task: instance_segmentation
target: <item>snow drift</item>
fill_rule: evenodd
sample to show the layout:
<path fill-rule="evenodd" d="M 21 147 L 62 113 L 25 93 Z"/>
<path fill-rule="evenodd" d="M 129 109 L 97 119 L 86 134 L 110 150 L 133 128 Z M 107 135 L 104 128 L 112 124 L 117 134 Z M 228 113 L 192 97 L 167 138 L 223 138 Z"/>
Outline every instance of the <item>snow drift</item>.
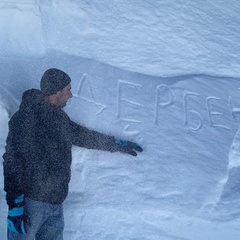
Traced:
<path fill-rule="evenodd" d="M 22 92 L 30 88 L 38 88 L 41 76 L 47 68 L 56 67 L 65 71 L 71 76 L 73 97 L 66 108 L 71 118 L 85 126 L 102 132 L 138 142 L 145 150 L 135 158 L 124 154 L 95 151 L 73 147 L 72 179 L 70 185 L 70 192 L 65 204 L 65 239 L 94 239 L 189 240 L 201 240 L 205 239 L 222 240 L 239 238 L 239 159 L 240 151 L 239 128 L 240 115 L 239 90 L 239 30 L 239 1 L 232 0 L 227 4 L 221 1 L 192 2 L 172 1 L 166 3 L 159 1 L 144 1 L 140 3 L 133 1 L 78 1 L 74 0 L 67 2 L 56 0 L 0 0 L 0 65 L 1 81 L 0 92 L 1 154 L 3 153 L 8 120 L 18 107 Z M 3 239 L 6 234 L 5 218 L 8 212 L 2 189 L 0 205 L 2 210 L 0 232 Z M 1 183 L 3 188 L 3 177 Z"/>

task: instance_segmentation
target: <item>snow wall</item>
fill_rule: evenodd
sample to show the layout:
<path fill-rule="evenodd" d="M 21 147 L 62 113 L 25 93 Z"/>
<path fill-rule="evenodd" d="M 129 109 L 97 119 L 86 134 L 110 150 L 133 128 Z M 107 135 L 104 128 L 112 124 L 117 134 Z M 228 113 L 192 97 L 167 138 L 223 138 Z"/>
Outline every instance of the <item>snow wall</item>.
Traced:
<path fill-rule="evenodd" d="M 108 16 L 95 14 L 97 8 L 101 14 L 105 8 L 90 6 L 86 0 L 81 9 L 76 1 L 70 1 L 69 5 L 59 0 L 7 0 L 0 0 L 0 48 L 1 52 L 0 63 L 0 111 L 1 115 L 0 150 L 2 156 L 7 132 L 7 121 L 17 109 L 23 91 L 33 87 L 38 89 L 41 76 L 47 68 L 57 67 L 67 72 L 72 77 L 72 91 L 74 95 L 66 109 L 72 119 L 88 127 L 99 131 L 135 141 L 143 146 L 144 152 L 135 158 L 118 153 L 113 154 L 86 150 L 73 147 L 72 179 L 70 185 L 70 193 L 65 203 L 66 224 L 65 233 L 67 239 L 78 239 L 78 235 L 85 239 L 156 239 L 156 235 L 167 240 L 192 239 L 196 240 L 209 239 L 230 239 L 228 233 L 233 231 L 214 224 L 212 231 L 205 231 L 205 225 L 190 219 L 194 217 L 218 222 L 239 219 L 239 181 L 240 133 L 238 129 L 240 121 L 240 86 L 239 79 L 235 78 L 217 76 L 218 70 L 220 75 L 238 75 L 238 44 L 229 44 L 239 37 L 235 34 L 229 34 L 228 23 L 239 16 L 230 3 L 226 8 L 231 14 L 219 15 L 220 25 L 215 25 L 211 17 L 211 12 L 216 13 L 214 4 L 196 15 L 188 15 L 191 21 L 181 21 L 170 35 L 173 41 L 169 45 L 169 30 L 173 26 L 165 21 L 159 23 L 151 14 L 150 23 L 156 23 L 162 33 L 151 31 L 152 36 L 147 43 L 141 34 L 145 29 L 130 25 L 129 32 L 124 31 L 128 25 L 129 15 L 119 1 L 112 1 L 114 9 Z M 0 233 L 5 235 L 7 207 L 4 198 L 3 177 L 1 181 L 0 200 L 1 216 Z M 138 69 L 156 75 L 164 73 L 177 77 L 155 77 L 119 69 L 87 58 L 98 59 L 102 62 L 111 62 L 128 70 Z M 105 24 L 110 23 L 109 18 L 115 23 L 124 23 L 109 37 L 110 32 L 99 31 L 94 27 L 105 19 Z M 109 41 L 105 49 L 103 44 L 109 39 L 128 39 L 133 30 L 138 28 L 137 37 L 133 35 L 128 46 L 119 45 L 116 52 L 111 52 L 116 46 Z M 205 25 L 210 27 L 199 36 L 193 28 L 185 29 L 186 22 L 194 27 L 196 23 L 193 19 L 201 20 L 202 15 L 205 20 L 197 22 L 198 29 Z M 144 21 L 149 14 L 149 1 L 139 4 Z M 183 5 L 174 3 L 175 9 L 190 13 Z M 190 74 L 186 75 L 178 74 L 182 72 L 187 73 L 207 72 L 215 75 Z M 149 47 L 155 47 L 153 56 L 143 50 Z M 163 69 L 157 68 L 146 60 L 155 60 Z M 169 8 L 165 8 L 175 22 L 179 22 Z M 176 52 L 171 52 L 177 41 L 180 45 Z M 212 31 L 218 31 L 219 38 L 213 38 Z M 151 42 L 157 35 L 160 45 Z M 215 51 L 203 54 L 206 47 Z M 133 54 L 129 59 L 128 53 L 135 46 Z M 93 21 L 91 13 L 95 16 L 102 16 Z M 74 56 L 76 51 L 85 58 Z M 118 12 L 119 8 L 123 10 L 118 19 Z M 200 9 L 193 4 L 191 9 Z M 231 30 L 236 33 L 235 24 Z M 201 51 L 196 51 L 195 46 L 199 47 Z M 213 46 L 214 41 L 221 41 Z M 234 6 L 239 6 L 237 0 Z M 224 65 L 224 60 L 230 64 Z M 234 230 L 239 233 L 237 226 Z M 134 3 L 131 8 L 136 8 Z"/>
<path fill-rule="evenodd" d="M 155 77 L 126 71 L 91 60 L 53 52 L 42 59 L 10 59 L 2 58 L 0 68 L 1 74 L 1 107 L 10 117 L 12 113 L 9 109 L 16 109 L 22 92 L 30 88 L 38 88 L 40 79 L 44 71 L 50 67 L 57 67 L 67 72 L 72 77 L 72 91 L 74 96 L 70 101 L 66 109 L 71 118 L 83 125 L 98 131 L 135 141 L 143 146 L 144 152 L 136 158 L 124 155 L 85 150 L 73 147 L 73 171 L 69 197 L 66 201 L 66 219 L 82 217 L 82 222 L 76 221 L 75 225 L 68 223 L 66 227 L 69 235 L 76 227 L 89 229 L 93 228 L 102 229 L 105 223 L 105 217 L 114 218 L 111 232 L 117 230 L 126 214 L 148 217 L 149 211 L 159 211 L 171 218 L 171 214 L 196 216 L 208 219 L 223 220 L 239 218 L 239 206 L 238 175 L 239 163 L 239 148 L 240 144 L 238 131 L 240 107 L 239 100 L 240 96 L 238 79 L 230 78 L 213 77 L 204 75 L 193 75 L 168 78 Z M 3 190 L 1 190 L 1 201 L 0 206 L 6 209 Z M 111 211 L 112 208 L 119 211 L 116 221 Z M 96 211 L 101 211 L 100 215 L 96 216 Z M 1 146 L 4 145 L 2 136 Z"/>

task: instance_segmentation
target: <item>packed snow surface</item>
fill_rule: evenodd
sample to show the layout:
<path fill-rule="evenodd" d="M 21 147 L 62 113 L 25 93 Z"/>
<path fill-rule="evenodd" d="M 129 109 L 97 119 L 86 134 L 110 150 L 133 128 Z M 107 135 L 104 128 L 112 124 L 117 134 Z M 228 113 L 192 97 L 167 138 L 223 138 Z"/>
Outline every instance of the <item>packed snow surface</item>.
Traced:
<path fill-rule="evenodd" d="M 145 150 L 136 157 L 118 153 L 112 153 L 73 147 L 72 176 L 69 195 L 64 203 L 65 217 L 65 239 L 78 240 L 210 240 L 238 240 L 240 232 L 240 89 L 239 41 L 240 2 L 236 0 L 225 1 L 220 0 L 192 1 L 145 1 L 107 0 L 103 1 L 22 0 L 0 0 L 0 128 L 0 154 L 4 152 L 5 141 L 8 131 L 7 121 L 17 109 L 21 100 L 22 92 L 30 88 L 39 88 L 39 81 L 46 68 L 56 67 L 66 71 L 72 79 L 72 91 L 74 96 L 69 102 L 65 110 L 73 120 L 93 130 L 138 142 Z M 0 206 L 2 210 L 0 229 L 1 239 L 6 239 L 6 225 L 7 207 L 1 177 Z"/>

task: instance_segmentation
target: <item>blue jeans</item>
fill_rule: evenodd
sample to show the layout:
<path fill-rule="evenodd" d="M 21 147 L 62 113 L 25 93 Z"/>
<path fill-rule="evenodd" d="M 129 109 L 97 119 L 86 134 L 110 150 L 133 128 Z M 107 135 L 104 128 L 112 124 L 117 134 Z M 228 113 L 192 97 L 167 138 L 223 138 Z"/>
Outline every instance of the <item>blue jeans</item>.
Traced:
<path fill-rule="evenodd" d="M 27 235 L 11 233 L 8 229 L 8 240 L 63 240 L 64 219 L 63 214 L 63 209 L 62 205 L 54 205 L 46 203 L 35 201 L 28 198 L 25 198 L 24 208 L 27 216 L 28 216 L 30 224 L 26 226 L 27 231 Z"/>

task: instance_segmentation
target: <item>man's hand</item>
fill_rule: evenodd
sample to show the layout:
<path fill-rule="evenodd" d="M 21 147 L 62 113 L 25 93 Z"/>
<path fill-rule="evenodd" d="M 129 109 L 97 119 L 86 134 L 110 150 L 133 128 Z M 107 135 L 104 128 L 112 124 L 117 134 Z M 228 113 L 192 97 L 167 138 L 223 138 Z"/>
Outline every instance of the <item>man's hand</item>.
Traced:
<path fill-rule="evenodd" d="M 14 233 L 21 234 L 26 234 L 25 220 L 24 209 L 24 194 L 22 194 L 17 197 L 17 198 L 13 200 L 11 205 L 9 205 L 9 208 L 7 220 L 7 225 L 9 230 Z"/>
<path fill-rule="evenodd" d="M 136 151 L 140 152 L 144 151 L 143 150 L 139 145 L 135 143 L 130 141 L 126 141 L 117 139 L 115 139 L 115 144 L 119 146 L 119 151 L 125 153 L 129 154 L 133 156 L 137 156 L 137 152 Z"/>

